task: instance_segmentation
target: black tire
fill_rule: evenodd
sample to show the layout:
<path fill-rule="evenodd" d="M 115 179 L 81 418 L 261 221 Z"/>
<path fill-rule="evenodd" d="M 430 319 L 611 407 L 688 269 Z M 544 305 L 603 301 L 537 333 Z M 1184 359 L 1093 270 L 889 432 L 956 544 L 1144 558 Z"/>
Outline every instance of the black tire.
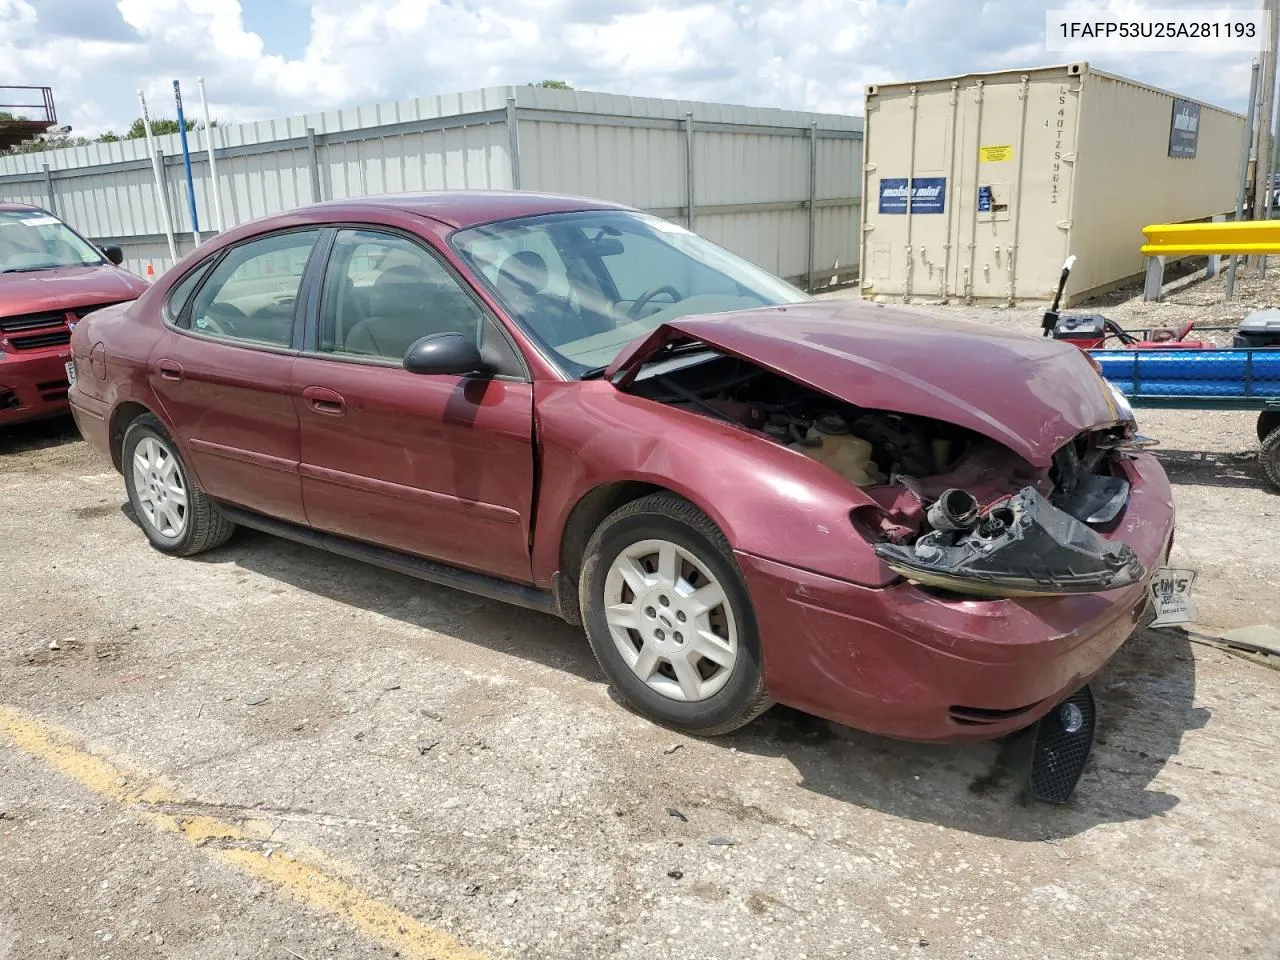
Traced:
<path fill-rule="evenodd" d="M 1280 411 L 1268 410 L 1260 413 L 1257 420 L 1256 429 L 1259 441 L 1263 441 L 1274 431 L 1280 428 Z"/>
<path fill-rule="evenodd" d="M 137 521 L 153 547 L 162 552 L 178 556 L 191 556 L 225 544 L 235 530 L 235 525 L 221 514 L 216 505 L 197 485 L 187 469 L 175 443 L 155 416 L 148 413 L 139 416 L 131 422 L 124 435 L 121 460 L 128 499 Z M 153 525 L 145 511 L 137 489 L 133 464 L 138 446 L 148 439 L 154 440 L 172 457 L 186 493 L 185 522 L 177 535 L 167 536 Z"/>
<path fill-rule="evenodd" d="M 662 493 L 631 501 L 609 515 L 593 533 L 586 548 L 579 586 L 585 629 L 595 657 L 620 698 L 634 710 L 657 723 L 695 736 L 724 735 L 745 725 L 772 706 L 765 682 L 758 628 L 744 580 L 723 534 L 706 515 L 678 495 Z M 722 689 L 703 700 L 688 701 L 674 700 L 650 688 L 627 664 L 614 641 L 605 617 L 605 585 L 610 567 L 625 548 L 648 539 L 667 540 L 692 553 L 722 587 L 738 631 L 738 652 Z"/>
<path fill-rule="evenodd" d="M 1259 456 L 1259 462 L 1266 477 L 1275 488 L 1280 492 L 1280 425 L 1269 433 L 1262 441 Z"/>

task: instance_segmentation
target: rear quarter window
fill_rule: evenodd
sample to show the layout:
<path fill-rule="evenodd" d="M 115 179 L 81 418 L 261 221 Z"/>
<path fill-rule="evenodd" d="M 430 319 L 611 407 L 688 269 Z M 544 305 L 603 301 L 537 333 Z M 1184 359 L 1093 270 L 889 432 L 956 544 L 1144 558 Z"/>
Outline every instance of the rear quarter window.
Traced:
<path fill-rule="evenodd" d="M 173 287 L 167 299 L 165 308 L 167 319 L 172 323 L 179 323 L 184 309 L 192 294 L 209 270 L 212 264 L 212 257 L 195 268 Z"/>

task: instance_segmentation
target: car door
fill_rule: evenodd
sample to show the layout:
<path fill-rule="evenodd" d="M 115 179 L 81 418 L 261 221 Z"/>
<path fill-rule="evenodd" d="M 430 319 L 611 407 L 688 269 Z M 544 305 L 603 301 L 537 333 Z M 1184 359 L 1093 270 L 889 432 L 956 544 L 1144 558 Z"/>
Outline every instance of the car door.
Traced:
<path fill-rule="evenodd" d="M 513 580 L 531 581 L 529 546 L 533 484 L 532 389 L 524 366 L 500 326 L 484 310 L 475 294 L 421 240 L 384 229 L 338 229 L 326 265 L 315 321 L 293 370 L 294 395 L 300 425 L 302 490 L 307 519 L 316 528 Z M 425 335 L 456 330 L 476 339 L 494 371 L 486 376 L 424 375 L 407 372 L 401 364 L 408 346 Z"/>
<path fill-rule="evenodd" d="M 307 228 L 257 237 L 227 249 L 207 270 L 195 293 L 182 305 L 150 358 L 149 378 L 203 488 L 215 498 L 295 523 L 306 523 L 299 473 L 299 423 L 292 397 L 292 369 L 297 355 L 295 336 L 300 340 L 301 312 L 298 301 L 303 275 L 321 231 Z"/>

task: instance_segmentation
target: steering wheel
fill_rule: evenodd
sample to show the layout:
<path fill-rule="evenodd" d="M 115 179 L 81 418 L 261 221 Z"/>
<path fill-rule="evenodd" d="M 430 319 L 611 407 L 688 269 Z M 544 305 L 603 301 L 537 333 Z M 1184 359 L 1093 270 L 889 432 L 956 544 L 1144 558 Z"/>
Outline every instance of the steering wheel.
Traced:
<path fill-rule="evenodd" d="M 244 312 L 232 304 L 224 302 L 214 302 L 207 307 L 201 319 L 204 323 L 204 329 L 209 330 L 216 334 L 232 336 L 236 335 L 236 321 L 247 317 Z"/>
<path fill-rule="evenodd" d="M 627 315 L 630 320 L 638 319 L 641 313 L 651 300 L 660 295 L 666 294 L 671 297 L 672 303 L 676 303 L 684 299 L 680 292 L 670 285 L 664 285 L 645 292 L 635 301 L 628 311 Z"/>

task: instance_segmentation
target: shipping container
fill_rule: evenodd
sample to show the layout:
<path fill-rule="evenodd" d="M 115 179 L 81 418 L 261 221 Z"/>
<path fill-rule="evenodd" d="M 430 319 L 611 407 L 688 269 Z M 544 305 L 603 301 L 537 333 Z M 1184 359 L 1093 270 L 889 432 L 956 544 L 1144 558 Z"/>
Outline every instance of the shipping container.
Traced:
<path fill-rule="evenodd" d="M 910 300 L 1014 301 L 1052 297 L 1064 259 L 1071 253 L 1080 257 L 1067 287 L 1068 304 L 1114 287 L 1142 273 L 1141 228 L 1147 224 L 1207 219 L 1234 209 L 1245 120 L 1244 116 L 1090 68 L 1086 63 L 866 87 L 861 285 L 863 296 Z"/>

